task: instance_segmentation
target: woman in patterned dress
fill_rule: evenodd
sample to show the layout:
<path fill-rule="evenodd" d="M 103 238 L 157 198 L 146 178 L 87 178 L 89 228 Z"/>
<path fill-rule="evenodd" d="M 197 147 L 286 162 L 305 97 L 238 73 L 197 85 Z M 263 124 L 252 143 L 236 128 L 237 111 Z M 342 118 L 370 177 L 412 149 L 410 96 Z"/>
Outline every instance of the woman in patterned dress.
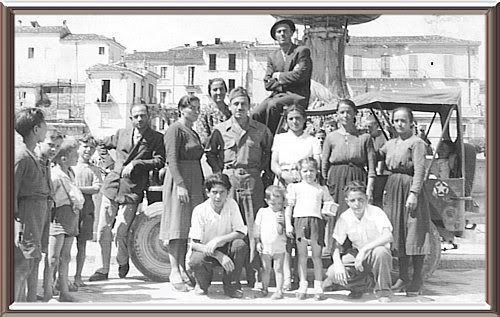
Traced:
<path fill-rule="evenodd" d="M 397 252 L 399 260 L 399 280 L 393 285 L 393 290 L 399 290 L 406 289 L 407 296 L 415 296 L 420 293 L 423 283 L 422 269 L 425 255 L 430 253 L 430 214 L 420 194 L 424 182 L 425 168 L 426 143 L 414 133 L 413 124 L 413 115 L 409 108 L 396 108 L 393 113 L 393 124 L 399 137 L 389 140 L 380 150 L 380 154 L 385 157 L 385 165 L 391 173 L 385 187 L 383 201 L 383 209 L 387 214 L 393 226 L 393 238 L 392 249 Z M 410 255 L 413 263 L 413 275 L 410 281 L 408 268 Z"/>
<path fill-rule="evenodd" d="M 370 134 L 358 131 L 355 122 L 355 118 L 357 111 L 355 104 L 350 100 L 344 99 L 339 101 L 337 109 L 338 125 L 338 129 L 328 134 L 325 139 L 323 147 L 321 160 L 322 166 L 322 175 L 326 182 L 330 192 L 335 201 L 339 206 L 337 212 L 337 219 L 343 211 L 348 209 L 345 199 L 343 190 L 346 184 L 353 181 L 360 181 L 367 184 L 367 194 L 370 201 L 372 196 L 374 180 L 376 176 L 376 156 Z M 335 221 L 330 220 L 327 224 L 326 229 L 326 235 L 328 238 L 325 249 L 325 253 L 329 255 L 332 250 L 333 242 L 332 234 Z"/>
<path fill-rule="evenodd" d="M 174 288 L 178 291 L 189 291 L 186 283 L 187 273 L 186 275 L 185 261 L 187 250 L 187 242 L 193 208 L 204 201 L 203 188 L 203 175 L 200 162 L 203 153 L 203 149 L 198 135 L 192 128 L 194 122 L 198 119 L 200 108 L 199 98 L 192 96 L 185 96 L 180 99 L 178 106 L 180 118 L 167 129 L 164 138 L 166 153 L 167 170 L 164 182 L 163 193 L 164 210 L 162 214 L 159 237 L 168 247 L 171 270 L 169 279 Z"/>

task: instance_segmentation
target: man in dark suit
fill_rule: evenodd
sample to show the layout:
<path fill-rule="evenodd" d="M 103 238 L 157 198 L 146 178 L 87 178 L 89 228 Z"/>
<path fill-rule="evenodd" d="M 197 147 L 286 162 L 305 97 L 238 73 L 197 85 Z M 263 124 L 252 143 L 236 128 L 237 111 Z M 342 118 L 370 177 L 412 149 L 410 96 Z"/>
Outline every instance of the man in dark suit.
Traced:
<path fill-rule="evenodd" d="M 103 198 L 102 198 L 98 229 L 98 239 L 101 249 L 101 266 L 89 279 L 89 281 L 98 281 L 108 279 L 110 265 L 111 247 L 114 232 L 116 239 L 117 251 L 117 260 L 119 267 L 118 273 L 120 278 L 124 278 L 129 270 L 129 255 L 127 245 L 127 236 L 130 225 L 134 219 L 138 204 L 143 200 L 144 191 L 148 185 L 149 171 L 154 169 L 163 167 L 165 163 L 165 151 L 162 134 L 150 129 L 149 114 L 147 106 L 143 104 L 136 104 L 130 110 L 130 118 L 133 127 L 118 130 L 116 134 L 101 141 L 106 148 L 116 150 L 116 160 L 114 169 L 105 177 L 102 188 Z"/>
<path fill-rule="evenodd" d="M 278 126 L 283 106 L 296 103 L 307 109 L 310 96 L 310 85 L 312 69 L 312 62 L 309 48 L 303 46 L 299 46 L 292 43 L 292 36 L 296 29 L 293 21 L 284 19 L 277 22 L 273 25 L 270 32 L 273 39 L 278 42 L 280 49 L 272 53 L 268 57 L 266 74 L 264 79 L 265 89 L 273 93 L 253 110 L 253 119 L 262 123 L 266 124 L 274 135 Z"/>

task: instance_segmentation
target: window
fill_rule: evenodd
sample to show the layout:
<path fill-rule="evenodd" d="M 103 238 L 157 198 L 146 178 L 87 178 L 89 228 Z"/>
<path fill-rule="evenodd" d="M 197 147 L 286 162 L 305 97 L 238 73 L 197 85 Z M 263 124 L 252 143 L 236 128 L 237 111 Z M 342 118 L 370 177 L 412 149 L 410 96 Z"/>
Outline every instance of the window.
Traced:
<path fill-rule="evenodd" d="M 33 47 L 29 47 L 28 50 L 28 57 L 29 59 L 33 59 L 34 57 L 34 49 Z"/>
<path fill-rule="evenodd" d="M 189 66 L 188 69 L 188 84 L 189 86 L 193 86 L 194 85 L 194 81 L 195 67 L 193 66 Z"/>
<path fill-rule="evenodd" d="M 108 95 L 110 92 L 110 80 L 102 80 L 101 85 L 101 101 L 103 102 L 107 102 L 108 96 Z"/>
<path fill-rule="evenodd" d="M 160 67 L 160 77 L 163 78 L 167 78 L 167 67 Z"/>
<path fill-rule="evenodd" d="M 110 125 L 110 114 L 109 110 L 101 110 L 101 127 L 109 127 Z"/>
<path fill-rule="evenodd" d="M 381 77 L 385 78 L 389 78 L 390 76 L 390 56 L 388 55 L 382 55 L 381 58 Z"/>
<path fill-rule="evenodd" d="M 160 93 L 160 104 L 165 104 L 167 93 L 168 92 L 163 91 L 161 92 Z"/>
<path fill-rule="evenodd" d="M 228 80 L 229 86 L 229 91 L 230 91 L 235 88 L 235 81 L 234 79 L 230 79 Z"/>
<path fill-rule="evenodd" d="M 132 98 L 135 103 L 136 93 L 136 83 L 133 83 L 133 95 L 132 97 L 134 98 Z"/>
<path fill-rule="evenodd" d="M 155 103 L 154 92 L 154 86 L 153 84 L 149 84 L 148 87 L 148 94 L 149 102 L 150 104 L 154 104 Z"/>
<path fill-rule="evenodd" d="M 236 54 L 229 54 L 229 64 L 228 69 L 231 70 L 236 70 Z"/>
<path fill-rule="evenodd" d="M 99 55 L 104 55 L 105 53 L 105 47 L 99 47 Z"/>
<path fill-rule="evenodd" d="M 418 56 L 416 55 L 409 55 L 409 77 L 414 78 L 418 77 Z"/>
<path fill-rule="evenodd" d="M 209 54 L 209 70 L 216 70 L 216 54 Z"/>
<path fill-rule="evenodd" d="M 360 56 L 353 56 L 353 77 L 362 77 L 362 57 Z"/>
<path fill-rule="evenodd" d="M 444 77 L 453 77 L 453 55 L 444 55 Z"/>

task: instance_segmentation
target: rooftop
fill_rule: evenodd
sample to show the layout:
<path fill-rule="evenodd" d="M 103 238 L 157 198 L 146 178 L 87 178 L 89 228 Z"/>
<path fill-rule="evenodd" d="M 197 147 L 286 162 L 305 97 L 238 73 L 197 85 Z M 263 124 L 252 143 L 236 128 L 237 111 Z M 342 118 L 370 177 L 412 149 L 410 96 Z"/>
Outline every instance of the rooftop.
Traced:
<path fill-rule="evenodd" d="M 62 37 L 67 34 L 71 33 L 67 26 L 39 26 L 39 24 L 35 22 L 30 26 L 16 26 L 15 29 L 15 33 L 58 33 Z"/>
<path fill-rule="evenodd" d="M 125 61 L 140 61 L 145 60 L 152 61 L 156 60 L 159 61 L 165 61 L 171 64 L 176 66 L 195 65 L 201 65 L 205 64 L 203 57 L 203 52 L 202 47 L 193 46 L 195 47 L 179 47 L 171 49 L 167 51 L 145 52 L 138 52 L 136 51 L 132 54 L 127 54 L 125 57 Z"/>
<path fill-rule="evenodd" d="M 125 49 L 125 47 L 119 43 L 113 38 L 113 39 L 100 35 L 94 34 L 74 34 L 70 33 L 61 39 L 63 41 L 106 41 L 113 42 L 118 45 Z"/>
<path fill-rule="evenodd" d="M 114 64 L 97 64 L 92 66 L 87 69 L 87 73 L 92 72 L 110 72 L 108 71 L 115 72 L 122 72 L 126 71 L 131 72 L 139 76 L 143 77 L 143 75 L 137 71 L 126 67 Z"/>
<path fill-rule="evenodd" d="M 368 36 L 364 37 L 352 36 L 350 38 L 349 45 L 364 44 L 387 44 L 385 45 L 394 44 L 426 44 L 430 43 L 435 44 L 446 44 L 469 45 L 478 46 L 482 43 L 479 41 L 474 41 L 459 39 L 437 35 L 426 35 L 422 36 L 390 36 L 376 37 Z"/>

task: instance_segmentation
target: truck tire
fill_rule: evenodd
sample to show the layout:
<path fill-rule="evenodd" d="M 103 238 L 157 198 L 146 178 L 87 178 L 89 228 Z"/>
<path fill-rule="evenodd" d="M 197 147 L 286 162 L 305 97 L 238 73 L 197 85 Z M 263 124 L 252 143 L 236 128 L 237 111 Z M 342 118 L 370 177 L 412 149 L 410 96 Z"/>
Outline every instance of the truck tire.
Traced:
<path fill-rule="evenodd" d="M 170 266 L 167 249 L 159 239 L 159 235 L 161 215 L 163 208 L 162 202 L 157 202 L 144 208 L 142 213 L 137 214 L 131 227 L 128 241 L 130 256 L 133 264 L 141 273 L 152 281 L 165 282 L 169 280 Z"/>

